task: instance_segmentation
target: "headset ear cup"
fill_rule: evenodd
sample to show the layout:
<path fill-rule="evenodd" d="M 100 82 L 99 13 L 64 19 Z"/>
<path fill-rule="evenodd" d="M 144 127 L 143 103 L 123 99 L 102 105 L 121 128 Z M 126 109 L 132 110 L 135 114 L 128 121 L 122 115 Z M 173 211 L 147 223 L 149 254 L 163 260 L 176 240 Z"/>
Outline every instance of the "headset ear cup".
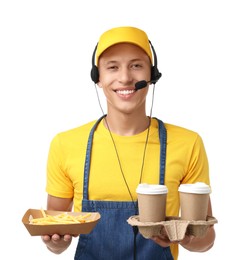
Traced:
<path fill-rule="evenodd" d="M 157 67 L 158 66 L 152 66 L 151 71 L 151 81 L 152 83 L 156 83 L 160 78 L 162 75 L 159 71 Z"/>
<path fill-rule="evenodd" d="M 92 65 L 91 74 L 91 78 L 92 80 L 95 84 L 99 82 L 99 74 L 98 67 L 94 65 L 93 67 Z"/>

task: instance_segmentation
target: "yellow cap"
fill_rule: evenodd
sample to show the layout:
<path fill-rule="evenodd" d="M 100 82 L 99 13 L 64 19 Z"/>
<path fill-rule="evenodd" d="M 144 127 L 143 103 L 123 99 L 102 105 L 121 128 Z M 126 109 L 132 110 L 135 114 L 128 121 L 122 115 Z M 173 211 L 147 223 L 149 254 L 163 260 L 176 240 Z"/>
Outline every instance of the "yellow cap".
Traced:
<path fill-rule="evenodd" d="M 116 44 L 121 43 L 129 43 L 137 45 L 145 51 L 149 57 L 152 63 L 153 57 L 152 59 L 152 54 L 149 41 L 147 34 L 143 31 L 137 28 L 133 27 L 116 27 L 118 28 L 113 28 L 105 32 L 101 35 L 97 46 L 96 55 L 96 65 L 98 62 L 98 60 L 101 54 L 108 48 Z"/>

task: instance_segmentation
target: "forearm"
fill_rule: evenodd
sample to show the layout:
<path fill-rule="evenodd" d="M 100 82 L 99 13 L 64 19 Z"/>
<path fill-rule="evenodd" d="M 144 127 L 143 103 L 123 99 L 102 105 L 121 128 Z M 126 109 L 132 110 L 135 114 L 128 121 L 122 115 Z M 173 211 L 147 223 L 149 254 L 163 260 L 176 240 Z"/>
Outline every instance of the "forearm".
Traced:
<path fill-rule="evenodd" d="M 190 236 L 187 241 L 183 240 L 184 241 L 179 244 L 182 246 L 186 249 L 192 252 L 204 252 L 208 250 L 213 246 L 215 238 L 215 234 L 214 227 L 212 226 L 210 227 L 209 227 L 205 236 L 201 238 L 199 237 Z"/>

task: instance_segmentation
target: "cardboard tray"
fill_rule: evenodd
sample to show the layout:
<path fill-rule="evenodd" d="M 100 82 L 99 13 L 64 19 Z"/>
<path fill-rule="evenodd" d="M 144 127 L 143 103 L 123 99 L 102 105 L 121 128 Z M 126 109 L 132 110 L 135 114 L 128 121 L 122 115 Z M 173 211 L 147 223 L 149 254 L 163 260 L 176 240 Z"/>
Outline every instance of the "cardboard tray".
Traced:
<path fill-rule="evenodd" d="M 192 221 L 182 220 L 178 217 L 166 217 L 165 221 L 157 222 L 140 222 L 138 214 L 137 216 L 132 216 L 126 221 L 132 226 L 138 226 L 139 232 L 147 239 L 153 236 L 163 235 L 167 235 L 171 242 L 180 241 L 184 238 L 186 234 L 191 235 L 198 237 L 203 237 L 206 233 L 208 227 L 217 223 L 218 223 L 217 219 L 211 216 L 207 217 L 206 221 Z"/>
<path fill-rule="evenodd" d="M 68 234 L 72 235 L 87 234 L 91 232 L 96 225 L 100 219 L 101 215 L 97 212 L 91 212 L 91 216 L 87 217 L 88 222 L 81 223 L 65 224 L 50 224 L 46 225 L 30 224 L 29 222 L 30 218 L 38 218 L 43 217 L 42 212 L 38 209 L 28 209 L 24 215 L 22 219 L 22 223 L 23 223 L 30 234 L 32 236 L 49 235 L 56 234 L 63 235 Z M 46 214 L 53 215 L 57 215 L 63 213 L 65 213 L 62 211 L 56 211 L 44 210 Z M 90 212 L 65 212 L 66 213 L 74 216 L 84 215 Z"/>

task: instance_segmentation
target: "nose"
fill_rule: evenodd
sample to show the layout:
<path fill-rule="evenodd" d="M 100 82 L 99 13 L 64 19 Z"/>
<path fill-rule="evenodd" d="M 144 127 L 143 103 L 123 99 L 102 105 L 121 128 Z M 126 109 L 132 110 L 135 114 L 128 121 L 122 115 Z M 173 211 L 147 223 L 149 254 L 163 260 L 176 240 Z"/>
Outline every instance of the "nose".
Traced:
<path fill-rule="evenodd" d="M 122 84 L 124 85 L 132 82 L 133 80 L 132 74 L 130 70 L 126 67 L 122 68 L 120 70 L 118 81 Z"/>

